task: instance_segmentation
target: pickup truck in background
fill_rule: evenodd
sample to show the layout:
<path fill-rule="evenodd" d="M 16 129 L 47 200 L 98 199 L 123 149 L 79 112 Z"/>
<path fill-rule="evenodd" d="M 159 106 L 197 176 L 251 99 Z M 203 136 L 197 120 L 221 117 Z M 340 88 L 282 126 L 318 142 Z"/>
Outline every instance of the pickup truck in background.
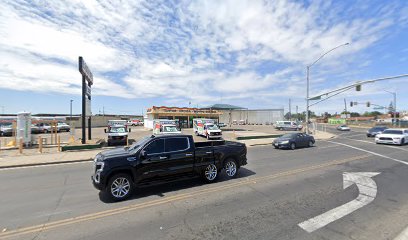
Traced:
<path fill-rule="evenodd" d="M 213 182 L 217 179 L 222 169 L 230 179 L 236 177 L 240 167 L 247 164 L 246 154 L 247 150 L 245 144 L 236 142 L 222 141 L 200 142 L 195 143 L 191 135 L 173 134 L 175 135 L 154 135 L 146 137 L 135 143 L 131 146 L 102 152 L 97 155 L 94 160 L 94 171 L 92 177 L 93 186 L 109 196 L 112 200 L 117 201 L 124 200 L 131 196 L 135 186 L 150 185 L 199 176 L 203 177 L 206 182 Z"/>

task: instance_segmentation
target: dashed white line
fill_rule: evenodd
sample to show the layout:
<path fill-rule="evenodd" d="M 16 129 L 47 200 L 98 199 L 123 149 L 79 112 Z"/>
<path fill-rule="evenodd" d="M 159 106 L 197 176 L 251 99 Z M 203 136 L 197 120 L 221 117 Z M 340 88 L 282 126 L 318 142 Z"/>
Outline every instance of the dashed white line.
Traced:
<path fill-rule="evenodd" d="M 361 151 L 372 154 L 373 155 L 380 156 L 380 157 L 395 161 L 403 164 L 408 165 L 408 162 L 407 162 L 397 159 L 390 157 L 374 152 L 370 151 L 360 148 L 352 146 L 347 144 L 336 142 L 330 141 L 326 141 L 328 142 L 344 146 Z"/>

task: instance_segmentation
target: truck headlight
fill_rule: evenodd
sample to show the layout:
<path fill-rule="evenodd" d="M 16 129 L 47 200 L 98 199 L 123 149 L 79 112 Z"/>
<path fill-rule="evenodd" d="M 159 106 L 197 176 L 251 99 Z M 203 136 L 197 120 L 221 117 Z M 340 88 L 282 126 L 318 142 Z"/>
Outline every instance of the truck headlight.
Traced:
<path fill-rule="evenodd" d="M 289 142 L 287 139 L 286 141 L 282 141 L 281 144 L 288 144 Z"/>

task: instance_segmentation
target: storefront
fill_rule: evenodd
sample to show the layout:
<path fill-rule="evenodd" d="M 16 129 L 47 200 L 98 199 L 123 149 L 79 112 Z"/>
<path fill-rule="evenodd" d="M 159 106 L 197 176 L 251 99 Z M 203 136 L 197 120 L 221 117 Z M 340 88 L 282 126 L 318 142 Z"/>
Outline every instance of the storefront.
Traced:
<path fill-rule="evenodd" d="M 218 123 L 221 113 L 220 111 L 214 110 L 194 108 L 189 108 L 167 107 L 163 106 L 159 107 L 154 106 L 147 109 L 146 114 L 144 117 L 144 127 L 149 129 L 153 129 L 153 123 L 154 119 L 167 119 L 178 120 L 180 128 L 192 128 L 192 122 L 194 118 L 206 118 L 215 119 Z"/>

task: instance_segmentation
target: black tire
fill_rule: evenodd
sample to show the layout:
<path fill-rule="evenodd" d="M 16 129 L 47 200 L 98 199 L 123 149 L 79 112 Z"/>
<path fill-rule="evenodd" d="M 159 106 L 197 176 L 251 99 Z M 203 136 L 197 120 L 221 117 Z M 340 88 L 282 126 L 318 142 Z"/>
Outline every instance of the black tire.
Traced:
<path fill-rule="evenodd" d="M 203 175 L 204 180 L 208 183 L 215 182 L 218 177 L 219 170 L 217 168 L 215 164 L 208 164 L 203 171 L 202 175 Z"/>
<path fill-rule="evenodd" d="M 106 188 L 106 193 L 112 201 L 122 201 L 127 199 L 132 195 L 134 187 L 133 181 L 129 175 L 124 173 L 118 173 L 120 174 L 116 174 L 110 178 L 108 184 Z"/>
<path fill-rule="evenodd" d="M 310 140 L 308 144 L 309 147 L 313 147 L 314 143 L 314 142 Z"/>
<path fill-rule="evenodd" d="M 230 178 L 234 178 L 237 177 L 238 173 L 239 167 L 235 159 L 230 158 L 226 160 L 225 159 L 224 166 L 225 171 L 226 175 Z"/>
<path fill-rule="evenodd" d="M 275 149 L 279 149 L 279 147 L 278 146 L 274 146 Z"/>
<path fill-rule="evenodd" d="M 297 149 L 296 148 L 296 144 L 295 143 L 291 143 L 290 145 L 290 149 L 293 150 Z"/>
<path fill-rule="evenodd" d="M 404 137 L 401 141 L 400 146 L 403 146 L 405 143 L 405 141 Z"/>

